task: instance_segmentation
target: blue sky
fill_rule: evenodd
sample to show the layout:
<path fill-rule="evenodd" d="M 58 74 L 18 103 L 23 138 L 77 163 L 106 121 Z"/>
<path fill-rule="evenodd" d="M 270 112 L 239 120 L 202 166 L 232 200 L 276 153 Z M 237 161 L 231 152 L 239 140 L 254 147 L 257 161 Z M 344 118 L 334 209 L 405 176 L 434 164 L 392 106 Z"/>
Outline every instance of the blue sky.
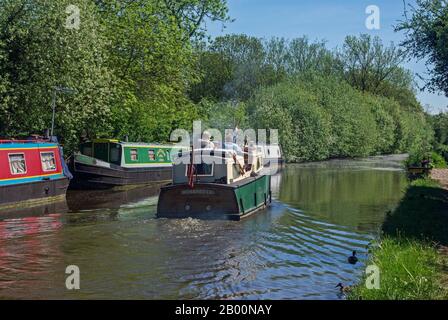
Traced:
<path fill-rule="evenodd" d="M 361 33 L 366 33 L 379 36 L 386 43 L 393 42 L 397 44 L 404 38 L 403 34 L 394 32 L 394 25 L 403 18 L 403 0 L 397 0 L 304 0 L 228 0 L 229 14 L 236 21 L 227 24 L 224 29 L 220 23 L 209 24 L 208 29 L 212 36 L 236 33 L 242 33 L 263 38 L 278 37 L 293 38 L 305 35 L 312 40 L 325 39 L 329 48 L 333 48 L 341 45 L 347 35 L 357 35 Z M 427 92 L 419 92 L 418 97 L 422 104 L 432 106 L 429 110 L 434 113 L 443 110 L 447 111 L 448 99 L 443 95 L 431 94 Z M 365 26 L 365 21 L 368 15 L 364 12 L 369 5 L 375 5 L 380 8 L 381 26 L 380 30 L 368 30 Z M 424 74 L 426 70 L 424 61 L 412 61 L 404 65 L 415 73 Z M 413 3 L 413 0 L 407 0 L 408 3 Z"/>

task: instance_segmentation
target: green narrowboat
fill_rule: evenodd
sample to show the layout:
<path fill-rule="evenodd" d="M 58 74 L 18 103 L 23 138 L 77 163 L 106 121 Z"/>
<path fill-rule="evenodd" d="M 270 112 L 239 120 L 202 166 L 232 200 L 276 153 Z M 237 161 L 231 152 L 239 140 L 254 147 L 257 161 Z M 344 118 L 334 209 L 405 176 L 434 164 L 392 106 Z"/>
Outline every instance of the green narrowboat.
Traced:
<path fill-rule="evenodd" d="M 172 164 L 171 153 L 175 145 L 169 145 L 123 142 L 118 140 L 106 139 L 97 139 L 92 141 L 81 144 L 79 148 L 80 151 L 73 156 L 70 162 L 71 169 L 74 177 L 71 182 L 70 187 L 74 188 L 101 189 L 140 185 L 145 185 L 168 182 L 172 180 Z"/>
<path fill-rule="evenodd" d="M 237 153 L 233 150 L 200 149 L 196 150 L 180 152 L 174 160 L 173 171 L 173 183 L 162 187 L 158 201 L 157 216 L 167 218 L 180 218 L 191 217 L 205 219 L 218 219 L 239 220 L 250 215 L 267 206 L 271 203 L 271 176 L 264 174 L 262 155 L 256 150 L 251 154 Z"/>

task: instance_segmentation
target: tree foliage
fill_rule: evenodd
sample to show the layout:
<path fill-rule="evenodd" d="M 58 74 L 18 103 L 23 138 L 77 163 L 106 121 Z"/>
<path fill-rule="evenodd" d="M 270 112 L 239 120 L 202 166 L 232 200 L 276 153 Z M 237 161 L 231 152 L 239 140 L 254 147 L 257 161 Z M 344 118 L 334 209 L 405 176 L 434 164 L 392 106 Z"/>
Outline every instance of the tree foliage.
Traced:
<path fill-rule="evenodd" d="M 379 37 L 372 38 L 370 35 L 363 34 L 358 37 L 352 36 L 346 37 L 342 50 L 337 54 L 343 66 L 345 79 L 353 86 L 362 91 L 368 91 L 376 94 L 381 92 L 381 86 L 385 81 L 393 79 L 402 75 L 400 72 L 400 64 L 403 60 L 403 53 L 392 44 L 388 47 L 385 47 Z"/>
<path fill-rule="evenodd" d="M 189 93 L 195 101 L 215 101 L 216 108 L 209 107 L 213 112 L 207 113 L 209 118 L 231 118 L 230 112 L 236 110 L 230 106 L 243 102 L 247 104 L 247 116 L 252 126 L 259 128 L 279 128 L 282 146 L 289 161 L 321 160 L 333 157 L 347 157 L 400 152 L 427 150 L 432 140 L 432 131 L 425 118 L 422 107 L 415 97 L 414 81 L 412 73 L 401 66 L 404 57 L 402 52 L 392 44 L 385 46 L 379 38 L 365 35 L 347 37 L 341 50 L 328 50 L 322 41 L 311 42 L 305 37 L 289 40 L 281 38 L 261 39 L 244 35 L 227 35 L 197 48 L 203 78 Z"/>
<path fill-rule="evenodd" d="M 179 127 L 188 127 L 197 114 L 197 108 L 186 95 L 188 89 L 198 78 L 191 40 L 202 38 L 206 19 L 227 21 L 227 6 L 224 0 L 191 0 L 175 1 L 147 0 L 125 1 L 80 0 L 76 2 L 80 15 L 80 28 L 66 28 L 67 15 L 66 10 L 71 1 L 25 0 L 6 0 L 0 2 L 0 135 L 9 136 L 26 135 L 39 132 L 51 125 L 51 99 L 55 86 L 75 88 L 75 95 L 57 95 L 56 132 L 71 150 L 75 147 L 81 134 L 91 138 L 103 136 L 122 138 L 127 134 L 131 139 L 159 141 L 167 140 L 172 129 Z"/>
<path fill-rule="evenodd" d="M 189 129 L 193 120 L 200 118 L 208 125 L 222 130 L 235 127 L 278 128 L 287 158 L 292 161 L 319 160 L 334 157 L 345 157 L 413 150 L 431 143 L 431 131 L 415 95 L 412 74 L 401 67 L 402 54 L 394 45 L 384 46 L 379 39 L 365 35 L 347 38 L 341 50 L 328 50 L 324 41 L 311 41 L 305 37 L 289 40 L 282 38 L 262 39 L 245 35 L 228 35 L 209 40 L 206 33 L 206 21 L 230 22 L 226 0 L 135 0 L 131 1 L 109 0 L 79 0 L 76 4 L 80 10 L 80 28 L 67 28 L 67 7 L 71 1 L 27 0 L 3 0 L 0 4 L 0 136 L 17 136 L 40 132 L 50 126 L 52 96 L 56 86 L 70 87 L 76 91 L 71 95 L 57 94 L 56 133 L 69 149 L 75 149 L 81 136 L 122 138 L 126 136 L 135 141 L 166 141 L 174 128 Z"/>
<path fill-rule="evenodd" d="M 405 32 L 406 38 L 401 44 L 410 54 L 419 59 L 427 59 L 426 63 L 428 71 L 428 75 L 426 88 L 432 91 L 443 91 L 448 97 L 448 48 L 447 44 L 448 40 L 448 4 L 446 0 L 416 0 L 416 6 L 408 6 L 409 12 L 406 10 L 405 20 L 397 25 L 396 30 Z"/>
<path fill-rule="evenodd" d="M 158 14 L 159 9 L 153 1 L 140 0 L 131 2 L 118 1 L 109 1 L 100 7 L 101 21 L 109 40 L 107 64 L 118 81 L 117 98 L 113 104 L 112 113 L 113 135 L 120 137 L 126 135 L 133 140 L 166 140 L 172 129 L 186 124 L 187 120 L 191 120 L 190 115 L 194 116 L 192 105 L 185 96 L 186 88 L 197 78 L 192 68 L 193 55 L 189 41 L 184 40 L 185 30 L 179 29 L 175 19 L 161 19 Z"/>
<path fill-rule="evenodd" d="M 397 152 L 403 152 L 420 148 L 431 143 L 431 128 L 426 121 L 423 113 L 411 113 L 405 110 L 394 100 L 359 91 L 337 77 L 333 76 L 318 76 L 298 78 L 258 91 L 249 103 L 249 110 L 253 110 L 250 116 L 253 125 L 259 128 L 278 128 L 281 142 L 288 161 L 300 161 L 321 160 L 329 158 L 364 156 Z"/>
<path fill-rule="evenodd" d="M 104 63 L 106 56 L 105 50 L 107 41 L 99 24 L 94 5 L 88 0 L 77 1 L 77 5 L 83 13 L 80 30 L 66 28 L 67 15 L 64 10 L 71 2 L 67 0 L 57 1 L 5 0 L 0 3 L 0 56 L 2 60 L 0 66 L 1 81 L 0 106 L 0 135 L 11 136 L 40 132 L 51 125 L 51 99 L 56 86 L 65 86 L 77 90 L 74 95 L 57 95 L 57 106 L 56 133 L 62 136 L 67 145 L 74 145 L 82 131 L 93 127 L 100 132 L 108 129 L 108 115 L 110 111 L 110 99 L 113 93 L 114 83 L 113 75 Z"/>
<path fill-rule="evenodd" d="M 228 8 L 226 2 L 222 0 L 160 0 L 158 3 L 158 8 L 164 12 L 165 12 L 166 16 L 173 19 L 180 30 L 184 30 L 186 37 L 197 39 L 203 39 L 206 35 L 207 30 L 205 26 L 205 21 L 219 21 L 223 23 L 231 21 L 231 20 L 228 14 Z"/>

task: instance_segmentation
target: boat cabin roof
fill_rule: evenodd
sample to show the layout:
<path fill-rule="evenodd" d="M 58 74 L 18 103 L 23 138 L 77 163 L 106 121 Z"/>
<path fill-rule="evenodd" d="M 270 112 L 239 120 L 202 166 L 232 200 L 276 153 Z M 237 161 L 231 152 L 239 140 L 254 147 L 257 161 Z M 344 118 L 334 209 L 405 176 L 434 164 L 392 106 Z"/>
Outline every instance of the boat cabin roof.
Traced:
<path fill-rule="evenodd" d="M 81 144 L 87 144 L 92 143 L 97 144 L 104 143 L 119 144 L 123 146 L 124 147 L 134 147 L 161 148 L 171 148 L 175 146 L 174 144 L 163 144 L 155 143 L 135 142 L 126 142 L 115 139 L 93 139 L 93 140 L 85 142 Z"/>
<path fill-rule="evenodd" d="M 0 140 L 0 148 L 21 148 L 42 147 L 51 147 L 58 146 L 58 144 L 49 140 L 43 139 L 35 139 L 31 140 Z"/>
<path fill-rule="evenodd" d="M 173 183 L 176 184 L 188 183 L 188 178 L 191 159 L 193 159 L 195 174 L 194 174 L 196 182 L 208 183 L 231 184 L 244 179 L 251 177 L 252 174 L 257 173 L 261 170 L 263 165 L 261 153 L 256 149 L 251 153 L 238 153 L 230 149 L 214 149 L 209 148 L 205 149 L 198 149 L 187 151 L 179 152 L 177 156 L 174 160 L 173 173 Z"/>
<path fill-rule="evenodd" d="M 191 157 L 193 151 L 193 156 L 201 156 L 202 158 L 203 159 L 207 157 L 227 159 L 233 159 L 233 156 L 238 154 L 236 152 L 230 149 L 222 149 L 206 148 L 202 148 L 204 149 L 187 150 L 179 151 L 179 152 L 177 156 L 179 158 Z"/>

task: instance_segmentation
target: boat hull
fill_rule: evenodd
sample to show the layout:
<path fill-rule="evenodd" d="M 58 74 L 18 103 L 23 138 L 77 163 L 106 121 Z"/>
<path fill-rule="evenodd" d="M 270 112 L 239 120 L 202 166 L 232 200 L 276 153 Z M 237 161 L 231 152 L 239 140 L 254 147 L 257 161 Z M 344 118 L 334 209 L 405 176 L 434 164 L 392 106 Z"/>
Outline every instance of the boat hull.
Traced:
<path fill-rule="evenodd" d="M 170 185 L 162 187 L 160 192 L 157 213 L 157 217 L 172 218 L 182 218 L 191 217 L 203 219 L 216 219 L 237 220 L 246 217 L 267 206 L 271 203 L 270 175 L 262 175 L 264 176 L 252 177 L 247 179 L 243 182 L 226 185 L 227 184 L 200 183 L 191 188 L 186 184 Z"/>
<path fill-rule="evenodd" d="M 134 168 L 125 168 L 118 166 L 112 165 L 108 168 L 82 163 L 76 162 L 71 163 L 71 170 L 74 177 L 70 184 L 70 188 L 77 189 L 105 189 L 130 186 L 141 185 L 159 184 L 168 182 L 172 180 L 172 167 Z"/>
<path fill-rule="evenodd" d="M 4 185 L 0 186 L 0 209 L 22 206 L 26 206 L 37 205 L 44 202 L 54 201 L 60 198 L 64 198 L 69 184 L 69 179 L 65 177 L 63 178 L 43 180 L 9 185 Z"/>

